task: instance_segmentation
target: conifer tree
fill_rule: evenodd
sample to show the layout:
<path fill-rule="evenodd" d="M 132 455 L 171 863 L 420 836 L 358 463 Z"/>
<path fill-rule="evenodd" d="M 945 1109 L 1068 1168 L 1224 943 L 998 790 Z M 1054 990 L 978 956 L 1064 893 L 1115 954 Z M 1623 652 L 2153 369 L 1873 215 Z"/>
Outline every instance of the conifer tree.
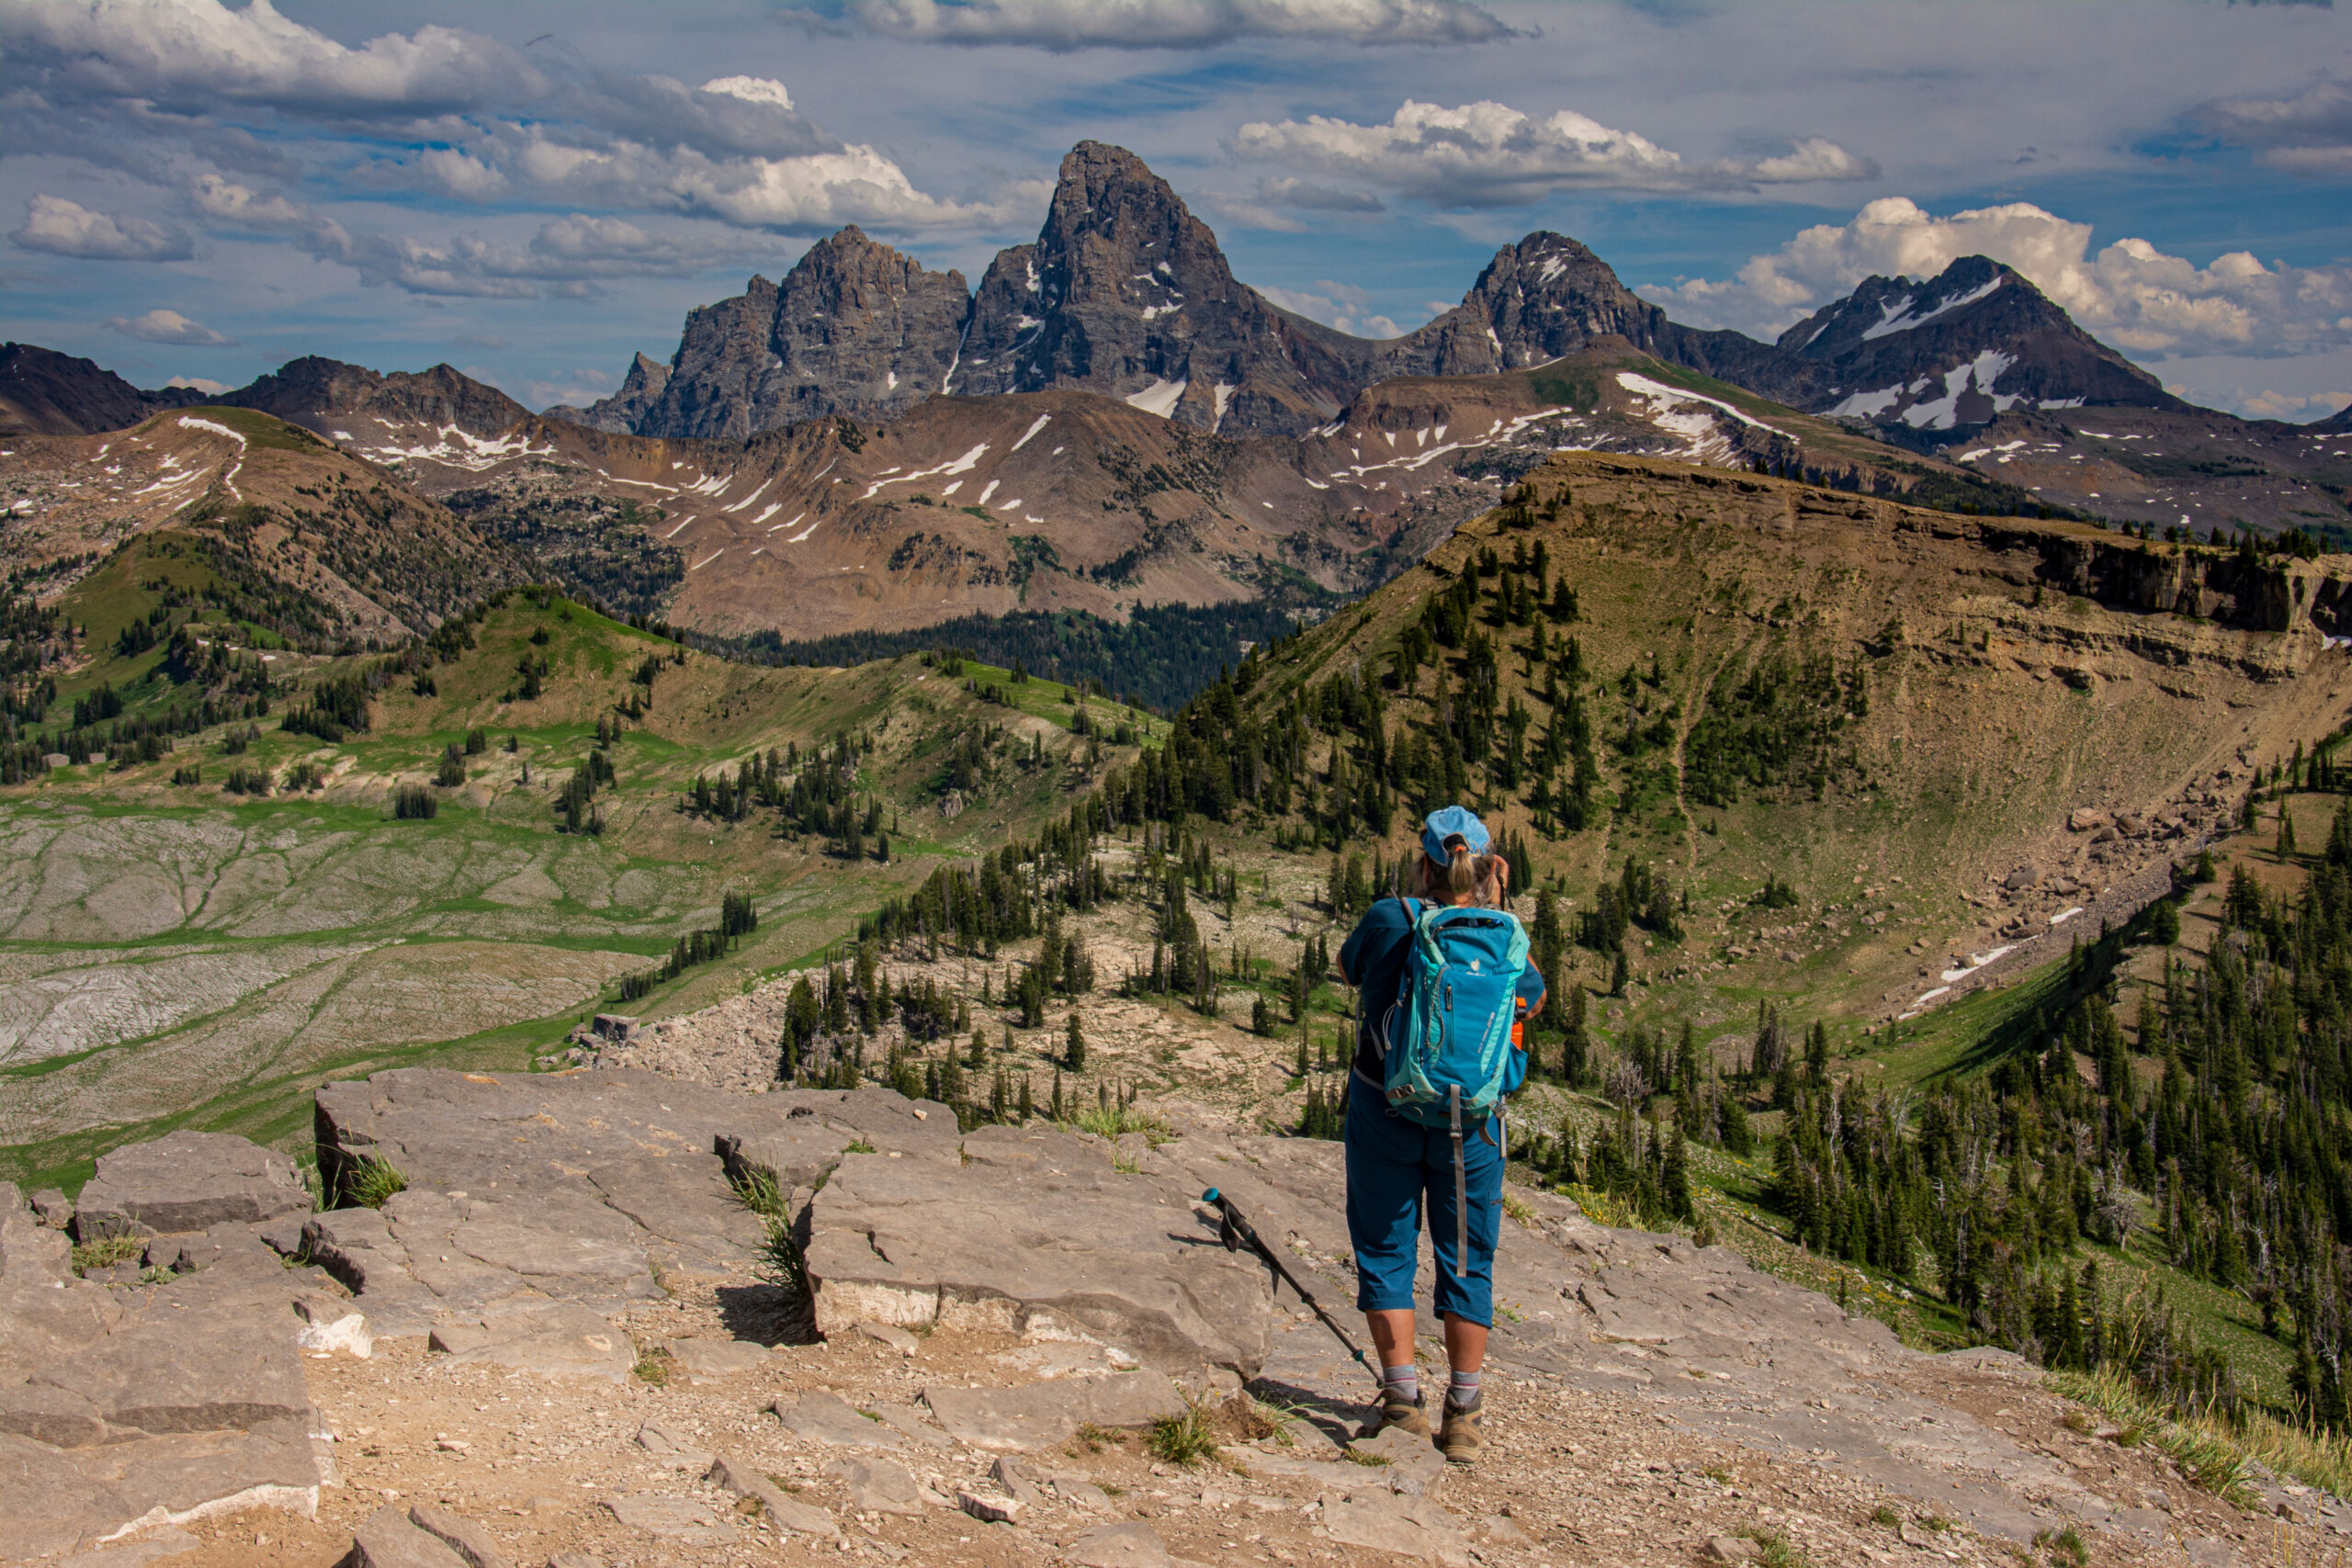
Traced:
<path fill-rule="evenodd" d="M 1064 1063 L 1072 1073 L 1083 1071 L 1086 1058 L 1086 1044 L 1078 1009 L 1073 1007 L 1068 1015 Z"/>

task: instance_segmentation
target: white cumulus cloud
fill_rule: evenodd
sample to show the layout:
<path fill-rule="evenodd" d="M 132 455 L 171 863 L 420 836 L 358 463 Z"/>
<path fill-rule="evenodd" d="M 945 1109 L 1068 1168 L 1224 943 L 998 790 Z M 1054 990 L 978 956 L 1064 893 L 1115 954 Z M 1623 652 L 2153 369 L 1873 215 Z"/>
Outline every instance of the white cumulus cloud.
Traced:
<path fill-rule="evenodd" d="M 1317 279 L 1305 291 L 1268 287 L 1258 291 L 1281 308 L 1356 336 L 1383 340 L 1400 336 L 1412 329 L 1385 315 L 1368 311 L 1369 293 L 1362 288 L 1329 279 Z"/>
<path fill-rule="evenodd" d="M 175 374 L 165 384 L 167 388 L 194 389 L 210 396 L 228 389 L 228 383 L 206 378 Z"/>
<path fill-rule="evenodd" d="M 0 40 L 21 68 L 31 68 L 67 89 L 178 107 L 228 100 L 340 118 L 459 109 L 545 88 L 545 79 L 514 50 L 480 35 L 428 24 L 411 34 L 387 33 L 353 49 L 279 14 L 267 0 L 253 0 L 238 10 L 214 0 L 0 0 Z"/>
<path fill-rule="evenodd" d="M 2267 266 L 2249 252 L 2230 252 L 2203 268 L 2132 237 L 2091 252 L 2092 226 L 2067 220 L 2032 204 L 2018 203 L 1936 216 L 1904 197 L 1871 201 L 1848 224 L 1808 227 L 1777 251 L 1754 256 L 1729 280 L 1697 279 L 1637 289 L 1683 321 L 1703 326 L 1733 326 L 1771 336 L 1871 275 L 1930 276 L 1962 255 L 1984 254 L 2015 268 L 2090 332 L 2138 357 L 2180 355 L 2289 355 L 2352 342 L 2352 268 Z"/>
<path fill-rule="evenodd" d="M 1362 124 L 1327 117 L 1245 124 L 1233 135 L 1228 149 L 1240 157 L 1307 167 L 1389 188 L 1447 209 L 1522 206 L 1560 191 L 1587 187 L 1677 191 L 1749 189 L 1767 185 L 1872 178 L 1876 167 L 1827 141 L 1813 138 L 1794 143 L 1787 153 L 1763 160 L 1692 162 L 1634 131 L 1614 129 L 1566 109 L 1542 119 L 1491 99 L 1451 107 L 1407 99 L 1387 123 Z"/>
<path fill-rule="evenodd" d="M 187 260 L 193 255 L 193 238 L 179 227 L 125 215 L 111 215 L 86 209 L 71 200 L 39 193 L 28 199 L 25 223 L 8 237 L 20 248 L 81 258 L 162 262 Z"/>
<path fill-rule="evenodd" d="M 1456 45 L 1523 36 L 1482 7 L 1461 0 L 852 0 L 843 14 L 843 23 L 874 34 L 926 42 L 963 45 L 1018 45 L 1060 51 L 1093 48 L 1208 48 L 1246 38 L 1320 39 L 1363 45 Z"/>
<path fill-rule="evenodd" d="M 181 346 L 213 347 L 234 345 L 235 340 L 202 325 L 172 310 L 157 308 L 135 318 L 109 318 L 105 323 L 109 329 L 143 341 Z"/>

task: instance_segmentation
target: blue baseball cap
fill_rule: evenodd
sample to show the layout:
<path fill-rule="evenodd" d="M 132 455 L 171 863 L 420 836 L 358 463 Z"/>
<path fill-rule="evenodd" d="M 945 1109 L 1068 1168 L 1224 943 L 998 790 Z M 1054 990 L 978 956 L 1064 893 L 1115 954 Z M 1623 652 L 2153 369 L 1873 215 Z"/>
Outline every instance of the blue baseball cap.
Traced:
<path fill-rule="evenodd" d="M 1491 836 L 1477 816 L 1463 807 L 1453 806 L 1442 808 L 1429 815 L 1425 820 L 1421 834 L 1421 844 L 1428 857 L 1442 865 L 1452 860 L 1445 841 L 1453 838 L 1460 837 L 1473 854 L 1484 854 L 1489 847 Z"/>

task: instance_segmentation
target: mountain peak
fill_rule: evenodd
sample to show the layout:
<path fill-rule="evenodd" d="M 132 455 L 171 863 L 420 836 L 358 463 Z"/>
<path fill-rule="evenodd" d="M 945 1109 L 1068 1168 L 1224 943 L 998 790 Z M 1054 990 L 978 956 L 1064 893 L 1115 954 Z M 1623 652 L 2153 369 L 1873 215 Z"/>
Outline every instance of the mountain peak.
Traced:
<path fill-rule="evenodd" d="M 2007 409 L 2104 405 L 2180 408 L 2154 378 L 2085 332 L 2021 273 L 1978 254 L 1955 259 L 1931 280 L 1880 276 L 1865 278 L 1851 294 L 1791 327 L 1777 342 L 1781 351 L 1819 364 L 1832 383 L 1815 412 L 1929 432 L 1983 423 Z"/>

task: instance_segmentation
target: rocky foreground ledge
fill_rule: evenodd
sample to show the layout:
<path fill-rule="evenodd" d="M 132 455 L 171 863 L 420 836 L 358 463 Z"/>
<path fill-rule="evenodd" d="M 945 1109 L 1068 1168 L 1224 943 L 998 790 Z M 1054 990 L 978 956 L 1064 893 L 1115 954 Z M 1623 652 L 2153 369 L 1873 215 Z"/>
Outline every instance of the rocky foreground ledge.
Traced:
<path fill-rule="evenodd" d="M 406 1184 L 377 1207 L 318 1212 L 291 1164 L 241 1139 L 187 1133 L 109 1154 L 75 1204 L 0 1185 L 0 1561 L 419 1565 L 769 1561 L 814 1550 L 930 1562 L 1152 1563 L 1183 1561 L 1675 1562 L 1746 1560 L 1780 1537 L 1817 1562 L 2006 1562 L 2043 1531 L 2081 1529 L 2100 1562 L 2255 1560 L 2287 1528 L 2323 1542 L 2341 1512 L 2278 1494 L 2301 1522 L 2253 1521 L 2188 1486 L 2156 1455 L 2075 1433 L 2021 1362 L 1996 1351 L 1921 1356 L 1876 1323 L 1680 1238 L 1597 1227 L 1563 1200 L 1523 1192 L 1501 1255 L 1488 1384 L 1493 1457 L 1465 1474 L 1397 1436 L 1353 1443 L 1369 1382 L 1259 1264 L 1221 1248 L 1202 1190 L 1228 1192 L 1332 1305 L 1350 1303 L 1338 1145 L 1250 1135 L 1167 1111 L 1169 1137 L 1106 1140 L 1043 1126 L 957 1133 L 952 1111 L 884 1091 L 733 1093 L 630 1071 L 517 1076 L 401 1070 L 318 1091 L 318 1149 L 331 1191 L 396 1169 Z M 1222 1460 L 1189 1469 L 1153 1460 L 1133 1434 L 1194 1406 L 1217 1413 Z M 757 1266 L 768 1229 L 740 1191 L 772 1183 L 808 1265 L 808 1298 Z M 63 1226 L 127 1255 L 76 1278 Z"/>

